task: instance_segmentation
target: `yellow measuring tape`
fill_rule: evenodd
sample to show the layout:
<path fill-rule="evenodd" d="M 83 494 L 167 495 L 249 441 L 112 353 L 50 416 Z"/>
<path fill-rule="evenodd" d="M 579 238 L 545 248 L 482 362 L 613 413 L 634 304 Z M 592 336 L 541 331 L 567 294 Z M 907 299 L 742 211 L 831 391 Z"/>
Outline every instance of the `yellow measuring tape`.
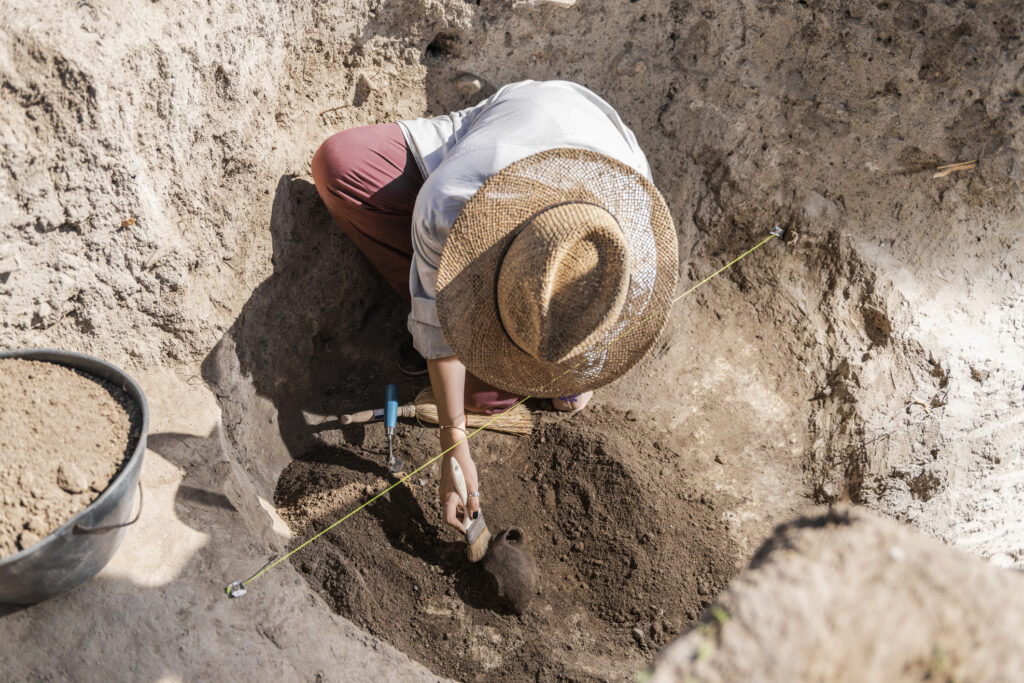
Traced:
<path fill-rule="evenodd" d="M 495 415 L 483 425 L 470 432 L 462 439 L 424 463 L 362 504 L 284 555 L 268 563 L 247 579 L 234 582 L 226 587 L 226 592 L 229 597 L 240 597 L 246 593 L 246 586 L 321 537 L 348 519 L 441 458 L 460 444 L 466 441 L 513 409 L 529 400 L 533 396 L 525 396 L 508 410 Z M 675 304 L 776 237 L 782 237 L 784 231 L 777 225 L 768 236 L 756 245 L 671 300 L 670 305 Z M 653 318 L 655 314 L 640 320 L 621 332 L 597 350 L 602 351 L 636 327 Z M 541 390 L 577 368 L 584 361 L 581 361 L 550 381 Z"/>

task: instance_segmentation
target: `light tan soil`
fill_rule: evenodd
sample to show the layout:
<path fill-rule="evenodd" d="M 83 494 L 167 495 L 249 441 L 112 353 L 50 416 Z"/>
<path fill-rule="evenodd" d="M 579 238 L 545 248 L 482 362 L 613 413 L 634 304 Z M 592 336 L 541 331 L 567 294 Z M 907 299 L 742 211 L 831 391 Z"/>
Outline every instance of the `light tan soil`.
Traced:
<path fill-rule="evenodd" d="M 319 448 L 339 459 L 321 473 L 344 486 L 377 483 L 363 459 L 378 463 L 383 441 L 379 425 L 340 433 L 331 421 L 337 414 L 380 405 L 385 381 L 401 381 L 393 362 L 406 310 L 331 222 L 309 179 L 309 158 L 322 140 L 340 129 L 460 109 L 508 82 L 527 78 L 575 80 L 607 98 L 637 135 L 679 229 L 681 288 L 695 283 L 763 238 L 775 222 L 790 229 L 786 245 L 774 241 L 673 308 L 664 338 L 643 364 L 593 399 L 613 421 L 603 426 L 579 417 L 588 430 L 633 433 L 624 415 L 633 411 L 648 443 L 672 452 L 680 473 L 652 474 L 647 447 L 614 458 L 643 491 L 661 482 L 709 497 L 742 566 L 778 524 L 820 502 L 854 500 L 1000 565 L 1024 565 L 1024 393 L 1023 203 L 1024 97 L 1021 0 L 876 1 L 668 0 L 575 3 L 354 0 L 328 3 L 216 0 L 188 5 L 120 0 L 31 4 L 0 1 L 0 157 L 0 341 L 5 348 L 46 346 L 84 349 L 128 367 L 173 371 L 187 385 L 205 383 L 218 398 L 222 423 L 189 436 L 215 450 L 201 459 L 184 447 L 175 462 L 189 483 L 153 505 L 207 533 L 211 520 L 189 512 L 194 497 L 229 501 L 202 550 L 182 548 L 157 533 L 137 537 L 136 555 L 173 568 L 174 595 L 190 605 L 223 597 L 208 586 L 252 572 L 289 543 L 271 502 L 285 467 L 296 489 Z M 193 615 L 151 623 L 151 614 L 175 608 L 133 583 L 122 585 L 123 621 L 136 629 L 152 677 L 210 678 L 230 654 L 238 675 L 345 680 L 346 668 L 321 665 L 325 642 L 290 634 L 269 610 L 217 605 L 218 629 L 201 630 Z M 530 495 L 501 464 L 521 457 L 492 440 L 474 446 L 495 522 Z M 448 578 L 428 579 L 431 557 L 402 555 L 390 507 L 380 502 L 356 516 L 403 575 L 444 592 Z M 64 626 L 64 652 L 88 636 L 95 603 L 69 597 L 70 608 L 45 612 Z M 27 648 L 13 669 L 45 678 L 76 678 L 75 659 L 57 666 Z M 329 606 L 361 619 L 360 613 L 308 595 L 289 602 L 295 621 L 316 630 Z M 365 646 L 342 649 L 357 671 L 373 670 L 385 645 L 365 635 Z M 407 463 L 434 455 L 436 442 L 401 426 Z M 299 573 L 286 561 L 265 578 L 300 592 Z M 413 491 L 398 510 L 417 509 L 434 531 L 429 497 Z M 403 622 L 391 629 L 412 655 L 431 661 Z M 980 157 L 978 167 L 933 179 L 937 165 Z M 317 521 L 289 497 L 297 538 Z M 560 656 L 571 665 L 595 659 L 582 640 Z M 258 655 L 209 638 L 243 633 Z M 311 588 L 328 598 L 326 570 L 307 574 Z M 488 625 L 507 616 L 473 607 L 466 613 Z M 350 568 L 383 572 L 373 560 L 346 557 Z M 482 90 L 459 89 L 464 71 L 480 77 Z M 111 643 L 124 631 L 121 621 L 104 625 Z M 538 448 L 532 463 L 552 463 L 554 454 Z M 140 571 L 134 582 L 151 588 L 155 581 Z M 531 543 L 546 531 L 530 521 Z"/>
<path fill-rule="evenodd" d="M 0 557 L 28 548 L 44 538 L 98 497 L 132 451 L 138 439 L 139 409 L 121 389 L 92 376 L 54 363 L 14 359 L 0 359 Z"/>
<path fill-rule="evenodd" d="M 750 568 L 735 578 L 694 630 L 659 654 L 649 683 L 760 681 L 770 683 L 799 681 L 916 683 L 922 681 L 949 683 L 960 681 L 1000 683 L 1019 680 L 1024 666 L 1024 576 L 976 560 L 866 511 L 844 506 L 795 520 L 779 528 L 756 555 Z"/>

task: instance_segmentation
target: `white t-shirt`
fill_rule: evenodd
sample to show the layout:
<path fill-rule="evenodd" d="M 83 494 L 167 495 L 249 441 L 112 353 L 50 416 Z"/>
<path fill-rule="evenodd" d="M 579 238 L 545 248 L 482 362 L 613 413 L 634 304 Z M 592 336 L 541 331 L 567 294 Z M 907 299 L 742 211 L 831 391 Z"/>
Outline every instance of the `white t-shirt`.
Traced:
<path fill-rule="evenodd" d="M 425 179 L 415 203 L 412 220 L 413 255 L 410 276 L 411 312 L 407 323 L 416 348 L 425 358 L 434 359 L 454 355 L 442 334 L 436 310 L 436 278 L 444 243 L 461 208 L 490 176 L 517 161 L 535 153 L 562 147 L 586 149 L 615 158 L 652 180 L 649 165 L 633 134 L 607 102 L 580 85 L 563 81 L 525 81 L 506 85 L 477 106 L 442 116 L 398 122 Z"/>

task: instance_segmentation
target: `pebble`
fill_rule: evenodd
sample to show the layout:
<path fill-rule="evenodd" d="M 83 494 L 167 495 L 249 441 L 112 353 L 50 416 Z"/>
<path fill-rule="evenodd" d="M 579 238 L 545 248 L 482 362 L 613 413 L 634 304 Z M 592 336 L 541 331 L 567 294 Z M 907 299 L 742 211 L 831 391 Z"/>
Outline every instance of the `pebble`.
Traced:
<path fill-rule="evenodd" d="M 483 82 L 481 78 L 471 73 L 464 73 L 455 78 L 455 86 L 463 95 L 468 96 L 478 93 L 483 87 Z"/>
<path fill-rule="evenodd" d="M 638 627 L 634 627 L 631 632 L 633 637 L 637 644 L 637 645 L 642 646 L 644 642 L 644 635 L 642 630 Z"/>
<path fill-rule="evenodd" d="M 359 81 L 361 86 L 367 90 L 374 91 L 378 89 L 376 84 L 369 76 L 365 74 L 361 74 Z"/>
<path fill-rule="evenodd" d="M 76 494 L 84 492 L 90 488 L 90 483 L 81 471 L 72 463 L 63 463 L 58 467 L 57 478 L 57 483 L 60 488 L 69 493 Z"/>
<path fill-rule="evenodd" d="M 30 531 L 23 531 L 18 537 L 18 545 L 21 550 L 25 550 L 34 545 L 41 539 L 41 536 Z"/>

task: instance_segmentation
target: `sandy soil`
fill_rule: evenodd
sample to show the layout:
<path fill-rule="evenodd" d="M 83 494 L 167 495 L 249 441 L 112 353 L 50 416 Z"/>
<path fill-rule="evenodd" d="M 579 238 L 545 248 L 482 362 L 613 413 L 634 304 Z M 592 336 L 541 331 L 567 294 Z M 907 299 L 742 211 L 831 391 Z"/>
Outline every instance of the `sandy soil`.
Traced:
<path fill-rule="evenodd" d="M 735 580 L 721 595 L 698 626 L 659 654 L 648 680 L 653 683 L 693 680 L 715 683 L 726 681 L 891 681 L 895 683 L 926 681 L 1010 681 L 1019 678 L 1024 656 L 1020 647 L 1024 618 L 1024 578 L 1017 573 L 1002 571 L 864 511 L 842 507 L 795 520 L 777 530 L 755 557 L 750 569 Z"/>
<path fill-rule="evenodd" d="M 588 434 L 624 433 L 644 448 L 612 454 L 626 481 L 658 502 L 661 480 L 712 502 L 734 572 L 748 561 L 774 527 L 817 503 L 852 500 L 1005 567 L 1024 564 L 1024 439 L 1020 377 L 1024 370 L 1021 167 L 1024 130 L 1021 2 L 741 2 L 523 3 L 402 2 L 284 3 L 215 1 L 204 4 L 71 3 L 55 7 L 0 7 L 0 142 L 7 174 L 0 174 L 0 341 L 5 346 L 64 346 L 93 352 L 130 369 L 174 369 L 183 383 L 206 384 L 220 403 L 217 471 L 203 485 L 231 503 L 218 511 L 222 534 L 191 556 L 187 568 L 216 567 L 218 576 L 166 578 L 184 598 L 254 569 L 292 543 L 271 505 L 280 474 L 315 465 L 337 482 L 372 484 L 382 436 L 375 427 L 339 432 L 332 416 L 380 404 L 402 327 L 403 307 L 331 223 L 309 180 L 308 160 L 319 142 L 338 129 L 461 108 L 513 79 L 570 78 L 606 96 L 635 131 L 678 223 L 683 288 L 755 244 L 775 222 L 789 228 L 788 244 L 772 243 L 674 307 L 663 341 L 640 367 L 595 398 L 601 416 L 580 416 Z M 495 468 L 499 457 L 537 467 L 558 461 L 537 437 L 514 448 L 497 441 L 475 449 L 488 474 L 489 515 L 510 520 L 533 486 Z M 406 554 L 386 503 L 354 522 L 389 545 L 378 548 L 422 588 L 446 590 L 459 574 L 434 548 Z M 631 663 L 639 661 L 624 624 L 592 618 L 598 643 Z M 466 618 L 508 633 L 523 628 L 506 615 L 469 605 Z M 434 664 L 403 623 L 392 641 L 437 667 L 467 666 L 465 658 Z M 597 658 L 582 641 L 546 664 L 555 672 Z M 412 490 L 400 503 L 434 529 L 429 497 Z M 310 596 L 291 623 L 314 629 L 325 603 Z M 410 462 L 429 458 L 435 446 L 404 428 Z M 225 608 L 217 617 L 258 644 L 257 626 Z M 387 648 L 368 636 L 365 644 L 344 651 L 364 665 Z M 679 606 L 704 603 L 684 562 Z M 933 179 L 936 166 L 980 157 L 978 167 Z M 300 661 L 301 638 L 279 667 L 311 674 Z M 202 651 L 186 664 L 199 676 L 220 652 Z M 152 558 L 168 559 L 159 541 L 136 537 Z M 148 619 L 152 596 L 136 605 L 129 622 Z M 312 590 L 324 590 L 326 570 L 306 575 Z M 292 517 L 298 537 L 319 518 Z M 530 522 L 530 542 L 546 538 L 543 522 Z M 650 465 L 674 453 L 666 475 Z M 672 516 L 703 510 L 681 501 Z M 300 574 L 284 562 L 282 586 Z M 179 637 L 155 627 L 154 643 Z M 551 573 L 568 590 L 574 576 Z M 340 462 L 315 462 L 324 449 Z M 594 614 L 578 590 L 581 614 Z M 351 617 L 375 629 L 373 615 Z M 623 670 L 602 662 L 604 676 Z"/>
<path fill-rule="evenodd" d="M 117 387 L 96 377 L 52 363 L 14 359 L 0 359 L 0 544 L 0 557 L 29 548 L 52 532 L 98 497 L 136 446 L 141 415 L 137 405 Z"/>

